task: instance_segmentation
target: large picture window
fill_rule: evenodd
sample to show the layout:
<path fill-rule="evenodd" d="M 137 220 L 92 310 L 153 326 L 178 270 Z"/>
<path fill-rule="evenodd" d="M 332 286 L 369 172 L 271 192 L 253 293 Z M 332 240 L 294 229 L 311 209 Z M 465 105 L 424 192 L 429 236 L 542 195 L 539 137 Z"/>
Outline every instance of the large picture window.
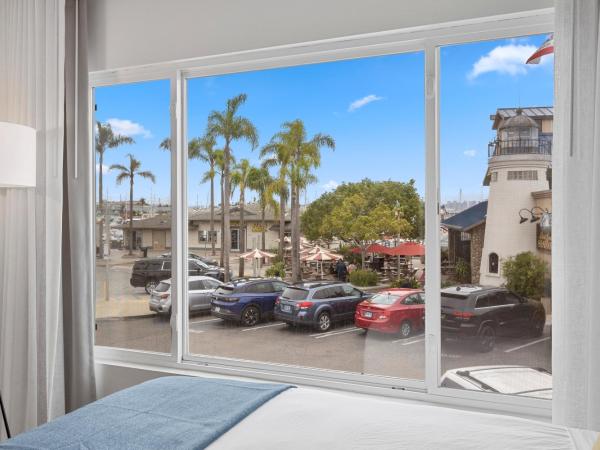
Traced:
<path fill-rule="evenodd" d="M 552 392 L 552 297 L 551 293 L 553 76 L 552 55 L 531 66 L 525 61 L 548 36 L 551 24 L 547 16 L 477 25 L 423 32 L 418 39 L 373 37 L 318 47 L 267 50 L 92 75 L 95 167 L 96 344 L 102 357 L 215 371 L 332 386 L 342 381 L 350 389 L 367 389 L 398 396 L 406 389 L 450 399 L 465 397 L 496 405 L 520 405 L 547 413 Z"/>

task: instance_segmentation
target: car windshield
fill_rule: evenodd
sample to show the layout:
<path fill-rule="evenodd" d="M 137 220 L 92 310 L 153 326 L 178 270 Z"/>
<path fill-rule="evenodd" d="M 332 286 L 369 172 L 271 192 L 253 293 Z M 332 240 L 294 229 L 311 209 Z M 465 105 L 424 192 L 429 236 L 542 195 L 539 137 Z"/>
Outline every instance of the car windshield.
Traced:
<path fill-rule="evenodd" d="M 306 299 L 308 295 L 308 291 L 304 289 L 295 287 L 289 287 L 284 290 L 282 297 L 283 298 L 291 300 L 302 300 Z"/>
<path fill-rule="evenodd" d="M 230 286 L 219 286 L 214 292 L 215 294 L 222 295 L 227 295 L 231 294 L 234 290 L 234 287 Z"/>
<path fill-rule="evenodd" d="M 388 293 L 379 293 L 367 300 L 367 301 L 372 304 L 386 305 L 390 305 L 400 298 L 400 296 Z"/>
<path fill-rule="evenodd" d="M 170 288 L 171 287 L 170 283 L 164 282 L 160 282 L 162 283 L 159 283 L 155 290 L 157 292 L 167 292 Z"/>

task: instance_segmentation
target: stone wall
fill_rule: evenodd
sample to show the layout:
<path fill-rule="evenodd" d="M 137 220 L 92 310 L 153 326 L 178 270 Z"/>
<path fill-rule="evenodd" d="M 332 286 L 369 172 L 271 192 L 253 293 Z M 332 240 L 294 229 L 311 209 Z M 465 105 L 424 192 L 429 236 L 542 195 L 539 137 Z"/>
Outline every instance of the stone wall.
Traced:
<path fill-rule="evenodd" d="M 474 284 L 479 284 L 480 280 L 480 271 L 483 247 L 484 242 L 485 228 L 485 223 L 484 223 L 477 226 L 470 230 L 471 238 L 471 282 Z"/>

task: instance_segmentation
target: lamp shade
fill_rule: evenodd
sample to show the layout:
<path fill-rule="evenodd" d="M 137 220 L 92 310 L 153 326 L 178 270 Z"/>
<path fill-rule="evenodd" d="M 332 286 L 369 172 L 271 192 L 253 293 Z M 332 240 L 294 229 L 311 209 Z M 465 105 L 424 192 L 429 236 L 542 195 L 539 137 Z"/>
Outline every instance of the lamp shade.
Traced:
<path fill-rule="evenodd" d="M 0 188 L 24 188 L 36 186 L 36 130 L 27 126 L 12 123 L 0 122 Z"/>

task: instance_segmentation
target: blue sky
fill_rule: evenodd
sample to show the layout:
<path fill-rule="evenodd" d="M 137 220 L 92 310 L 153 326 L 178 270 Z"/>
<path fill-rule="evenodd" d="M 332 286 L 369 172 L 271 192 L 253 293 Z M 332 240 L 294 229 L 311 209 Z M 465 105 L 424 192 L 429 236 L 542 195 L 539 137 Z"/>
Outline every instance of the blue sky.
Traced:
<path fill-rule="evenodd" d="M 413 178 L 420 193 L 424 196 L 424 111 L 423 80 L 424 60 L 422 52 L 194 79 L 189 81 L 188 120 L 189 138 L 203 134 L 210 111 L 223 109 L 227 99 L 242 92 L 249 96 L 239 113 L 252 120 L 258 130 L 261 146 L 267 143 L 284 121 L 299 118 L 305 122 L 309 135 L 319 132 L 330 134 L 336 141 L 336 151 L 322 150 L 322 165 L 316 171 L 318 182 L 309 187 L 306 198 L 310 201 L 340 183 L 355 181 L 368 177 L 372 179 L 406 181 Z M 553 105 L 552 57 L 546 59 L 538 66 L 525 66 L 522 61 L 545 40 L 545 35 L 525 38 L 477 43 L 441 48 L 441 173 L 442 201 L 457 200 L 461 188 L 465 199 L 479 199 L 488 196 L 481 186 L 487 163 L 487 143 L 494 137 L 489 116 L 499 107 Z M 169 134 L 169 82 L 163 80 L 98 88 L 96 92 L 97 120 L 110 122 L 115 130 L 133 137 L 137 143 L 106 152 L 105 165 L 124 162 L 126 154 L 131 152 L 142 161 L 143 167 L 156 173 L 157 182 L 140 181 L 136 186 L 135 196 L 168 202 L 170 169 L 169 154 L 158 149 L 160 141 Z M 189 163 L 188 197 L 190 205 L 207 205 L 209 186 L 198 181 L 207 167 L 195 159 Z M 105 185 L 110 199 L 128 198 L 128 187 L 114 185 L 115 173 L 105 172 Z M 259 164 L 258 150 L 253 151 L 244 141 L 233 145 L 235 156 Z"/>

